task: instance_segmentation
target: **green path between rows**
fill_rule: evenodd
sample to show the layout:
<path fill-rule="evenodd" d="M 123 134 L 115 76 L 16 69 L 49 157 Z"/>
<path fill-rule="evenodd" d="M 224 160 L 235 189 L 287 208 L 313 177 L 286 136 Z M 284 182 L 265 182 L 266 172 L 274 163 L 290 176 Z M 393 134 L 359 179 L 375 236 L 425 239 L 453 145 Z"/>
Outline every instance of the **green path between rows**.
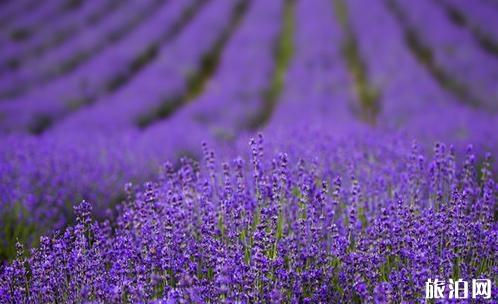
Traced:
<path fill-rule="evenodd" d="M 475 107 L 480 107 L 485 105 L 483 102 L 473 95 L 467 86 L 453 78 L 450 74 L 437 64 L 436 60 L 430 47 L 424 44 L 418 33 L 417 34 L 416 29 L 409 25 L 406 20 L 405 13 L 397 4 L 395 0 L 387 0 L 387 7 L 397 19 L 404 32 L 406 44 L 418 61 L 427 69 L 434 79 L 438 82 L 440 86 L 454 96 L 460 101 L 465 103 L 470 106 Z"/>
<path fill-rule="evenodd" d="M 380 111 L 380 98 L 381 94 L 379 89 L 373 86 L 369 81 L 367 67 L 362 58 L 359 50 L 354 31 L 350 23 L 348 13 L 347 2 L 343 0 L 333 0 L 337 19 L 342 27 L 345 36 L 342 46 L 342 53 L 348 68 L 355 82 L 354 87 L 356 93 L 359 100 L 359 105 L 356 105 L 356 112 L 361 120 L 372 125 L 376 124 L 377 117 Z"/>
<path fill-rule="evenodd" d="M 465 15 L 465 13 L 445 2 L 445 1 L 439 0 L 435 2 L 440 5 L 445 11 L 452 23 L 460 27 L 466 28 L 472 33 L 473 37 L 481 48 L 490 54 L 498 57 L 498 41 L 494 41 L 491 36 L 472 24 L 471 20 Z"/>
<path fill-rule="evenodd" d="M 267 90 L 263 94 L 263 106 L 259 114 L 254 117 L 249 123 L 249 129 L 257 129 L 262 127 L 270 120 L 278 100 L 281 95 L 285 85 L 285 79 L 288 68 L 294 54 L 295 16 L 294 10 L 295 6 L 295 0 L 285 0 L 284 11 L 280 35 L 276 42 L 274 57 L 275 61 L 275 65 L 274 70 L 270 84 Z"/>
<path fill-rule="evenodd" d="M 203 93 L 206 85 L 218 68 L 224 48 L 238 27 L 247 9 L 249 2 L 245 0 L 241 0 L 235 7 L 228 26 L 220 35 L 212 48 L 203 55 L 199 66 L 195 72 L 190 75 L 186 81 L 188 86 L 185 91 L 175 96 L 169 96 L 164 99 L 160 106 L 152 111 L 137 118 L 136 123 L 138 127 L 143 129 L 156 122 L 167 118 L 174 114 L 181 107 L 190 102 Z"/>

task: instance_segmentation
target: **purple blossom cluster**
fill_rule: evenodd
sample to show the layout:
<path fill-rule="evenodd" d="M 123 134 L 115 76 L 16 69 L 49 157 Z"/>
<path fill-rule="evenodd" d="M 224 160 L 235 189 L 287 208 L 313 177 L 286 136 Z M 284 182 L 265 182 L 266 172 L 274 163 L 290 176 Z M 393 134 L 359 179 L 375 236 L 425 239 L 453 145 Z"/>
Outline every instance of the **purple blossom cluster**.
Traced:
<path fill-rule="evenodd" d="M 0 303 L 425 303 L 427 280 L 492 280 L 491 300 L 475 299 L 474 303 L 495 303 L 498 295 L 497 168 L 492 165 L 498 154 L 497 32 L 495 28 L 498 6 L 491 0 L 460 1 L 456 0 L 210 0 L 72 1 L 0 0 Z"/>
<path fill-rule="evenodd" d="M 175 303 L 257 303 L 390 303 L 394 302 L 413 303 L 423 298 L 425 281 L 429 278 L 494 278 L 497 273 L 498 232 L 493 213 L 496 187 L 487 158 L 479 172 L 475 166 L 475 156 L 470 146 L 463 164 L 456 161 L 453 148 L 437 143 L 431 157 L 426 158 L 416 144 L 408 145 L 402 141 L 387 140 L 380 145 L 367 139 L 354 141 L 331 141 L 312 151 L 316 159 L 304 159 L 297 153 L 268 152 L 263 149 L 262 135 L 250 140 L 250 155 L 218 162 L 212 150 L 204 145 L 204 157 L 201 163 L 184 158 L 178 170 L 167 162 L 158 181 L 146 183 L 139 192 L 130 183 L 126 188 L 126 197 L 115 223 L 94 221 L 91 217 L 92 205 L 85 201 L 75 207 L 77 224 L 50 237 L 41 238 L 39 248 L 31 250 L 28 257 L 19 244 L 16 261 L 5 267 L 0 276 L 0 297 L 5 302 L 88 302 L 101 303 L 134 302 Z M 316 139 L 316 134 L 295 133 L 301 143 Z"/>

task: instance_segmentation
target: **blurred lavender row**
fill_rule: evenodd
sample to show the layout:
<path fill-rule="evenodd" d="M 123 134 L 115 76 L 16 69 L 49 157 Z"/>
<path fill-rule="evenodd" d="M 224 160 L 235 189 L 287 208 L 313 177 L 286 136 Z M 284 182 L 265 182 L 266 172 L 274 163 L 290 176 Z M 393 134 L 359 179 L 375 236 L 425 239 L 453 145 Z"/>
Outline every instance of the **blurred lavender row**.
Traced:
<path fill-rule="evenodd" d="M 268 129 L 284 129 L 291 125 L 302 124 L 312 120 L 316 123 L 323 122 L 327 128 L 335 128 L 342 125 L 346 128 L 351 128 L 355 123 L 355 118 L 352 109 L 357 102 L 352 89 L 353 83 L 348 74 L 347 68 L 342 58 L 341 49 L 344 38 L 339 23 L 335 18 L 335 11 L 331 1 L 325 0 L 314 0 L 307 3 L 303 1 L 297 1 L 295 10 L 296 14 L 295 31 L 294 56 L 285 79 L 285 86 L 272 118 L 269 123 Z"/>
<path fill-rule="evenodd" d="M 23 63 L 26 58 L 38 55 L 48 49 L 55 44 L 61 43 L 71 35 L 76 34 L 89 24 L 103 17 L 116 5 L 117 1 L 106 1 L 104 5 L 101 1 L 81 1 L 82 6 L 75 9 L 70 9 L 67 14 L 63 9 L 59 14 L 60 18 L 52 18 L 47 20 L 38 28 L 36 27 L 23 30 L 26 31 L 36 31 L 36 35 L 20 41 L 10 41 L 13 39 L 6 40 L 5 49 L 2 49 L 2 63 L 0 63 L 0 71 L 7 72 L 11 69 L 15 69 Z M 42 2 L 49 5 L 58 3 L 63 8 L 66 3 L 60 3 L 56 1 L 44 1 Z M 31 18 L 26 19 L 31 21 Z"/>
<path fill-rule="evenodd" d="M 451 23 L 444 13 L 443 9 L 430 0 L 424 0 L 416 2 L 396 1 L 403 12 L 403 17 L 412 29 L 417 39 L 428 48 L 432 49 L 430 55 L 435 65 L 449 75 L 455 83 L 449 84 L 464 95 L 469 103 L 496 110 L 498 106 L 498 90 L 496 84 L 498 77 L 498 58 L 484 51 L 471 36 L 472 34 L 469 30 L 460 28 Z"/>
<path fill-rule="evenodd" d="M 160 53 L 149 65 L 142 70 L 124 87 L 113 94 L 106 95 L 93 105 L 69 117 L 53 130 L 62 135 L 69 130 L 77 132 L 82 130 L 86 133 L 101 132 L 112 134 L 125 130 L 137 128 L 140 118 L 155 112 L 162 107 L 173 106 L 176 98 L 187 94 L 188 82 L 193 75 L 200 72 L 203 58 L 216 48 L 218 41 L 222 39 L 229 26 L 231 12 L 235 8 L 222 1 L 213 0 L 199 14 L 183 31 L 181 35 L 157 51 Z M 205 29 L 210 29 L 206 34 L 198 35 Z M 195 42 L 196 48 L 192 47 Z"/>
<path fill-rule="evenodd" d="M 465 104 L 463 100 L 438 85 L 437 81 L 416 59 L 410 52 L 409 48 L 403 39 L 404 35 L 403 28 L 397 27 L 395 17 L 390 14 L 388 8 L 380 2 L 375 1 L 367 3 L 356 0 L 348 1 L 350 15 L 361 54 L 365 61 L 371 83 L 382 93 L 380 97 L 382 108 L 378 117 L 379 123 L 392 130 L 401 129 L 406 130 L 410 135 L 416 138 L 432 140 L 450 140 L 455 143 L 459 143 L 462 150 L 469 141 L 473 143 L 482 151 L 497 151 L 498 138 L 490 126 L 498 126 L 497 115 L 473 108 Z"/>
<path fill-rule="evenodd" d="M 163 2 L 159 1 L 141 1 L 127 5 L 123 5 L 118 7 L 97 22 L 85 27 L 79 35 L 74 35 L 64 40 L 61 44 L 55 45 L 47 52 L 45 52 L 35 57 L 27 58 L 20 67 L 10 73 L 4 75 L 2 91 L 6 95 L 10 93 L 20 92 L 26 89 L 42 82 L 46 82 L 53 78 L 61 75 L 81 64 L 88 58 L 110 44 L 115 43 L 127 33 L 133 26 L 142 21 Z"/>
<path fill-rule="evenodd" d="M 126 79 L 133 70 L 133 62 L 150 53 L 150 48 L 159 47 L 167 39 L 176 23 L 194 1 L 188 2 L 182 1 L 181 3 L 173 2 L 169 5 L 161 6 L 161 9 L 156 11 L 152 17 L 122 40 L 108 48 L 66 76 L 45 84 L 24 96 L 8 100 L 0 104 L 0 110 L 5 115 L 1 125 L 2 129 L 10 131 L 31 129 L 35 130 L 44 128 L 43 124 L 47 124 L 86 104 L 93 102 L 95 98 L 104 93 L 116 81 L 121 81 L 122 78 Z M 168 24 L 160 26 L 167 20 Z"/>

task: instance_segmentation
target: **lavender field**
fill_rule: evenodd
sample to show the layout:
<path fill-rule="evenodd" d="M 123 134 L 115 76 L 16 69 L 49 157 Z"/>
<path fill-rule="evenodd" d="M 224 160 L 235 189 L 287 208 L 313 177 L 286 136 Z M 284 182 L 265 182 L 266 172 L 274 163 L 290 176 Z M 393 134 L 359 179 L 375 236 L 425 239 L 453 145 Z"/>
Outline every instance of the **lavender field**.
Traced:
<path fill-rule="evenodd" d="M 0 0 L 0 303 L 498 303 L 498 45 L 498 1 L 487 0 Z"/>

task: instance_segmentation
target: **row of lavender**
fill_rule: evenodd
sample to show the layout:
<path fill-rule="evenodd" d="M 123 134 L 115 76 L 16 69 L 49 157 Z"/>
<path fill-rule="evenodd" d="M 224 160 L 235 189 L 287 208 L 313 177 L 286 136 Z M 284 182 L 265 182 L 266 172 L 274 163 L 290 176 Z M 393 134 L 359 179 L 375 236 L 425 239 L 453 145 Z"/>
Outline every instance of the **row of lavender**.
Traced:
<path fill-rule="evenodd" d="M 51 49 L 46 53 L 47 61 L 36 59 L 35 66 L 31 65 L 32 61 L 27 60 L 25 69 L 12 73 L 8 73 L 1 82 L 7 90 L 15 88 L 30 88 L 32 85 L 26 85 L 37 79 L 46 81 L 48 75 L 54 74 L 57 75 L 62 68 L 63 72 L 66 68 L 57 66 L 62 62 L 62 67 L 67 64 L 76 62 L 80 65 L 90 58 L 86 58 L 96 54 L 101 47 L 98 47 L 99 43 L 109 42 L 109 36 L 115 36 L 118 29 L 126 28 L 127 23 L 126 19 L 134 20 L 133 15 L 127 15 L 127 9 L 133 8 L 133 6 L 125 5 L 112 8 L 116 11 L 114 15 L 108 12 L 109 18 L 103 18 L 99 23 L 76 36 L 77 38 L 66 42 L 58 48 Z M 59 87 L 66 82 L 66 77 L 63 77 L 54 85 L 50 83 L 48 87 L 44 85 L 33 93 L 19 99 L 17 98 L 11 101 L 2 111 L 7 121 L 4 126 L 5 130 L 19 129 L 19 123 L 24 128 L 38 129 L 43 127 L 38 124 L 49 124 L 53 118 L 50 110 L 35 109 L 28 111 L 27 118 L 21 119 L 22 123 L 17 122 L 17 118 L 20 114 L 12 108 L 16 108 L 17 104 L 26 100 L 55 99 L 66 107 L 73 109 L 90 102 L 94 102 L 99 95 L 105 92 L 106 89 L 98 86 L 113 84 L 116 80 L 116 74 L 119 81 L 127 71 L 118 71 L 112 68 L 110 72 L 114 77 L 108 76 L 101 78 L 96 77 L 88 72 L 76 73 L 70 74 L 80 74 L 74 77 L 75 85 L 63 90 L 53 88 Z M 475 83 L 477 84 L 474 91 L 483 93 L 483 101 L 491 105 L 495 103 L 492 91 L 488 92 L 479 87 L 485 84 L 493 90 L 494 69 L 495 60 L 484 54 L 473 42 L 470 34 L 464 30 L 460 30 L 450 24 L 443 14 L 443 10 L 435 5 L 428 4 L 429 6 L 418 5 L 417 8 L 422 12 L 427 10 L 435 14 L 429 19 L 439 24 L 438 28 L 442 31 L 441 35 L 446 41 L 442 47 L 446 50 L 450 48 L 463 55 L 449 59 L 447 66 L 443 63 L 443 68 L 448 69 L 446 72 L 454 74 L 456 72 L 470 75 L 471 78 L 463 79 L 456 77 L 457 81 L 464 85 Z M 479 26 L 479 16 L 483 15 L 485 20 L 491 20 L 496 14 L 493 10 L 489 9 L 489 5 L 481 4 L 483 5 L 473 5 L 470 15 L 469 22 L 473 27 Z M 109 62 L 109 54 L 116 53 L 116 48 L 112 48 L 107 52 L 107 56 L 99 56 L 101 60 L 93 60 L 93 64 L 89 63 L 87 69 L 103 71 L 103 68 L 95 69 L 96 66 L 100 66 L 105 62 Z M 51 4 L 47 4 L 33 11 L 35 15 L 44 15 L 45 10 L 52 11 L 64 6 L 61 3 L 53 2 Z M 85 5 L 77 16 L 83 16 L 82 21 L 91 17 L 93 10 L 87 9 Z M 89 37 L 84 32 L 88 32 L 90 37 L 97 34 L 95 49 L 92 50 L 92 43 L 88 43 Z M 130 39 L 126 40 L 116 46 L 121 49 L 127 45 L 131 45 L 137 42 Z M 114 24 L 111 20 L 120 20 L 122 23 L 114 25 L 114 31 L 107 32 L 107 24 Z M 153 44 L 154 39 L 146 38 L 143 49 L 148 50 Z M 33 47 L 21 46 L 15 45 L 15 52 L 33 49 Z M 479 28 L 481 32 L 491 33 L 489 37 L 493 37 L 493 29 L 483 29 L 482 23 Z M 446 2 L 460 9 L 465 9 L 459 2 L 453 3 Z M 124 60 L 118 62 L 128 66 L 131 59 Z M 132 57 L 136 58 L 137 54 L 144 53 L 136 50 Z M 46 32 L 50 33 L 52 28 L 48 23 Z M 66 60 L 60 60 L 62 54 L 70 58 Z M 435 33 L 428 33 L 429 35 L 420 35 L 424 39 Z M 151 25 L 142 27 L 150 29 L 144 31 L 150 32 Z M 99 2 L 103 7 L 98 9 L 105 11 L 103 2 Z M 68 27 L 68 24 L 62 23 L 59 27 Z M 467 73 L 468 68 L 475 70 L 475 72 Z M 479 101 L 479 99 L 472 98 L 469 96 L 469 100 Z M 145 8 L 141 16 L 148 14 Z M 416 27 L 422 22 L 418 22 L 413 26 L 417 31 Z M 14 122 L 7 119 L 10 117 L 15 117 Z M 38 72 L 37 64 L 41 65 L 41 70 Z M 487 72 L 481 67 L 484 62 Z M 90 50 L 81 49 L 82 45 Z M 435 51 L 438 52 L 439 47 L 435 46 Z M 148 7 L 145 2 L 142 7 Z M 476 73 L 484 75 L 480 75 L 471 76 Z M 411 20 L 407 14 L 407 21 Z M 36 18 L 31 18 L 28 20 L 36 20 Z M 455 37 L 450 39 L 450 34 Z M 21 19 L 18 23 L 24 23 Z M 76 44 L 73 40 L 79 41 Z M 159 0 L 156 4 L 161 4 Z M 412 9 L 410 14 L 414 14 Z M 443 56 L 447 60 L 448 56 Z M 64 112 L 69 110 L 64 108 Z M 485 76 L 483 73 L 489 73 Z M 92 81 L 95 77 L 96 81 Z"/>
<path fill-rule="evenodd" d="M 101 97 L 108 87 L 117 79 L 128 77 L 134 60 L 150 48 L 162 45 L 161 43 L 168 39 L 176 24 L 183 14 L 195 1 L 183 1 L 179 3 L 173 2 L 162 6 L 143 24 L 127 35 L 125 40 L 121 40 L 91 58 L 91 61 L 79 66 L 69 74 L 47 83 L 24 95 L 3 102 L 0 107 L 5 117 L 2 121 L 2 127 L 8 131 L 32 128 L 38 128 L 39 120 L 51 122 L 61 118 L 69 112 L 87 104 L 95 102 L 96 98 Z"/>
<path fill-rule="evenodd" d="M 140 22 L 156 9 L 163 2 L 157 1 L 141 1 L 122 6 L 117 8 L 98 21 L 83 28 L 79 34 L 70 36 L 64 41 L 51 46 L 49 51 L 36 53 L 36 56 L 25 58 L 22 62 L 14 71 L 10 71 L 2 75 L 2 86 L 0 95 L 13 95 L 16 93 L 25 93 L 30 90 L 35 86 L 75 69 L 77 65 L 81 65 L 91 56 L 96 54 L 101 50 L 110 44 L 115 43 L 124 37 L 124 33 L 136 24 Z M 46 38 L 44 41 L 51 40 Z M 68 27 L 65 23 L 64 27 Z"/>
<path fill-rule="evenodd" d="M 15 23 L 10 27 L 5 29 L 6 35 L 2 36 L 1 50 L 3 54 L 0 66 L 0 72 L 5 73 L 18 68 L 26 62 L 29 58 L 38 56 L 43 53 L 51 50 L 51 48 L 62 44 L 72 36 L 83 30 L 86 26 L 99 22 L 118 6 L 119 1 L 108 1 L 104 2 L 90 1 L 81 2 L 75 7 L 68 7 L 67 1 L 54 1 L 39 3 L 33 3 L 36 7 L 29 6 L 23 7 Z M 78 4 L 78 1 L 73 2 Z"/>
<path fill-rule="evenodd" d="M 405 1 L 395 1 L 402 12 L 402 16 L 406 19 L 407 26 L 412 28 L 414 35 L 420 44 L 432 50 L 432 56 L 436 66 L 451 75 L 454 84 L 466 97 L 472 104 L 490 108 L 496 110 L 498 102 L 498 91 L 495 84 L 498 76 L 498 62 L 495 56 L 488 53 L 477 45 L 470 31 L 458 27 L 450 23 L 443 10 L 432 1 L 423 0 L 416 3 L 409 3 Z"/>
<path fill-rule="evenodd" d="M 474 108 L 467 105 L 464 100 L 441 87 L 427 69 L 417 61 L 404 39 L 405 33 L 404 28 L 398 26 L 395 17 L 383 3 L 376 1 L 366 3 L 362 1 L 354 0 L 348 2 L 349 8 L 349 14 L 358 44 L 361 56 L 365 61 L 370 83 L 381 92 L 380 101 L 382 109 L 378 118 L 379 124 L 391 130 L 404 129 L 411 137 L 429 140 L 450 140 L 462 148 L 467 143 L 472 142 L 481 152 L 490 151 L 498 151 L 498 139 L 493 127 L 498 125 L 498 117 L 495 113 Z M 494 58 L 484 62 L 487 70 L 496 73 L 498 69 L 493 69 L 491 63 L 498 63 L 498 59 Z M 474 63 L 473 69 L 483 71 L 483 67 Z M 466 47 L 469 43 L 455 43 L 454 47 L 459 46 Z M 498 101 L 493 97 L 488 95 L 488 101 L 492 103 Z M 476 56 L 467 56 L 466 60 L 478 60 Z M 438 29 L 453 28 L 447 24 L 445 27 L 437 26 Z M 450 64 L 452 69 L 456 68 L 456 64 Z M 498 79 L 490 76 L 488 80 Z"/>
<path fill-rule="evenodd" d="M 131 72 L 128 71 L 120 71 L 113 68 L 108 69 L 109 73 L 104 73 L 103 64 L 130 66 L 131 59 L 155 46 L 154 37 L 144 39 L 143 47 L 129 51 L 124 45 L 141 45 L 132 37 L 143 36 L 143 32 L 154 33 L 158 31 L 151 31 L 153 20 L 147 25 L 142 26 L 142 31 L 138 30 L 129 38 L 99 56 L 71 75 L 60 79 L 60 81 L 51 82 L 26 96 L 8 101 L 2 106 L 4 131 L 30 129 L 34 131 L 42 131 L 54 121 L 85 104 L 95 102 L 106 90 L 108 86 Z M 451 61 L 447 67 L 443 64 L 443 68 L 448 69 L 448 73 L 455 72 L 455 68 L 465 73 L 466 69 L 463 65 L 471 67 L 478 73 L 488 73 L 482 76 L 466 76 L 473 81 L 479 84 L 488 83 L 491 89 L 493 83 L 494 60 L 478 49 L 470 39 L 467 32 L 459 36 L 460 32 L 453 26 L 446 23 L 439 26 L 444 33 L 433 40 L 438 42 L 442 41 L 441 37 L 446 39 L 445 48 L 451 47 L 456 49 L 460 52 L 465 52 L 473 55 L 456 58 L 455 62 Z M 426 10 L 440 14 L 430 20 L 440 20 L 444 22 L 445 18 L 440 18 L 442 13 L 438 6 L 417 5 L 418 11 L 422 12 Z M 483 100 L 492 105 L 497 100 L 492 93 L 476 87 L 476 91 L 482 91 L 485 96 Z M 128 54 L 118 61 L 110 60 L 111 54 L 115 54 L 117 49 L 126 49 Z M 74 54 L 81 44 L 72 45 L 68 43 L 63 53 Z M 10 72 L 3 83 L 14 81 L 17 77 Z M 56 51 L 48 53 L 57 61 L 60 57 Z M 31 66 L 25 70 L 27 74 L 32 74 L 36 69 Z M 477 68 L 479 62 L 486 62 L 486 69 Z M 456 37 L 457 41 L 449 41 L 447 32 Z M 101 28 L 90 29 L 89 33 L 102 32 Z M 22 76 L 23 81 L 16 86 L 26 87 L 22 82 L 31 76 Z M 121 20 L 126 14 L 117 14 L 116 20 Z M 47 70 L 53 65 L 54 59 L 48 61 Z M 397 112 L 393 115 L 386 111 L 388 117 L 398 117 Z M 85 35 L 79 39 L 74 40 L 85 42 Z M 101 38 L 104 42 L 108 37 L 104 34 Z M 407 10 L 414 15 L 416 10 Z M 36 77 L 45 78 L 43 73 Z M 485 16 L 493 16 L 492 11 Z M 163 16 L 155 16 L 156 21 Z M 486 6 L 479 5 L 482 11 Z M 388 55 L 389 51 L 380 54 Z M 477 16 L 472 15 L 474 21 Z M 428 38 L 427 34 L 421 37 Z M 392 79 L 398 77 L 391 75 Z M 94 75 L 96 70 L 99 75 Z M 417 22 L 414 27 L 421 23 Z M 435 47 L 436 52 L 439 47 Z"/>

